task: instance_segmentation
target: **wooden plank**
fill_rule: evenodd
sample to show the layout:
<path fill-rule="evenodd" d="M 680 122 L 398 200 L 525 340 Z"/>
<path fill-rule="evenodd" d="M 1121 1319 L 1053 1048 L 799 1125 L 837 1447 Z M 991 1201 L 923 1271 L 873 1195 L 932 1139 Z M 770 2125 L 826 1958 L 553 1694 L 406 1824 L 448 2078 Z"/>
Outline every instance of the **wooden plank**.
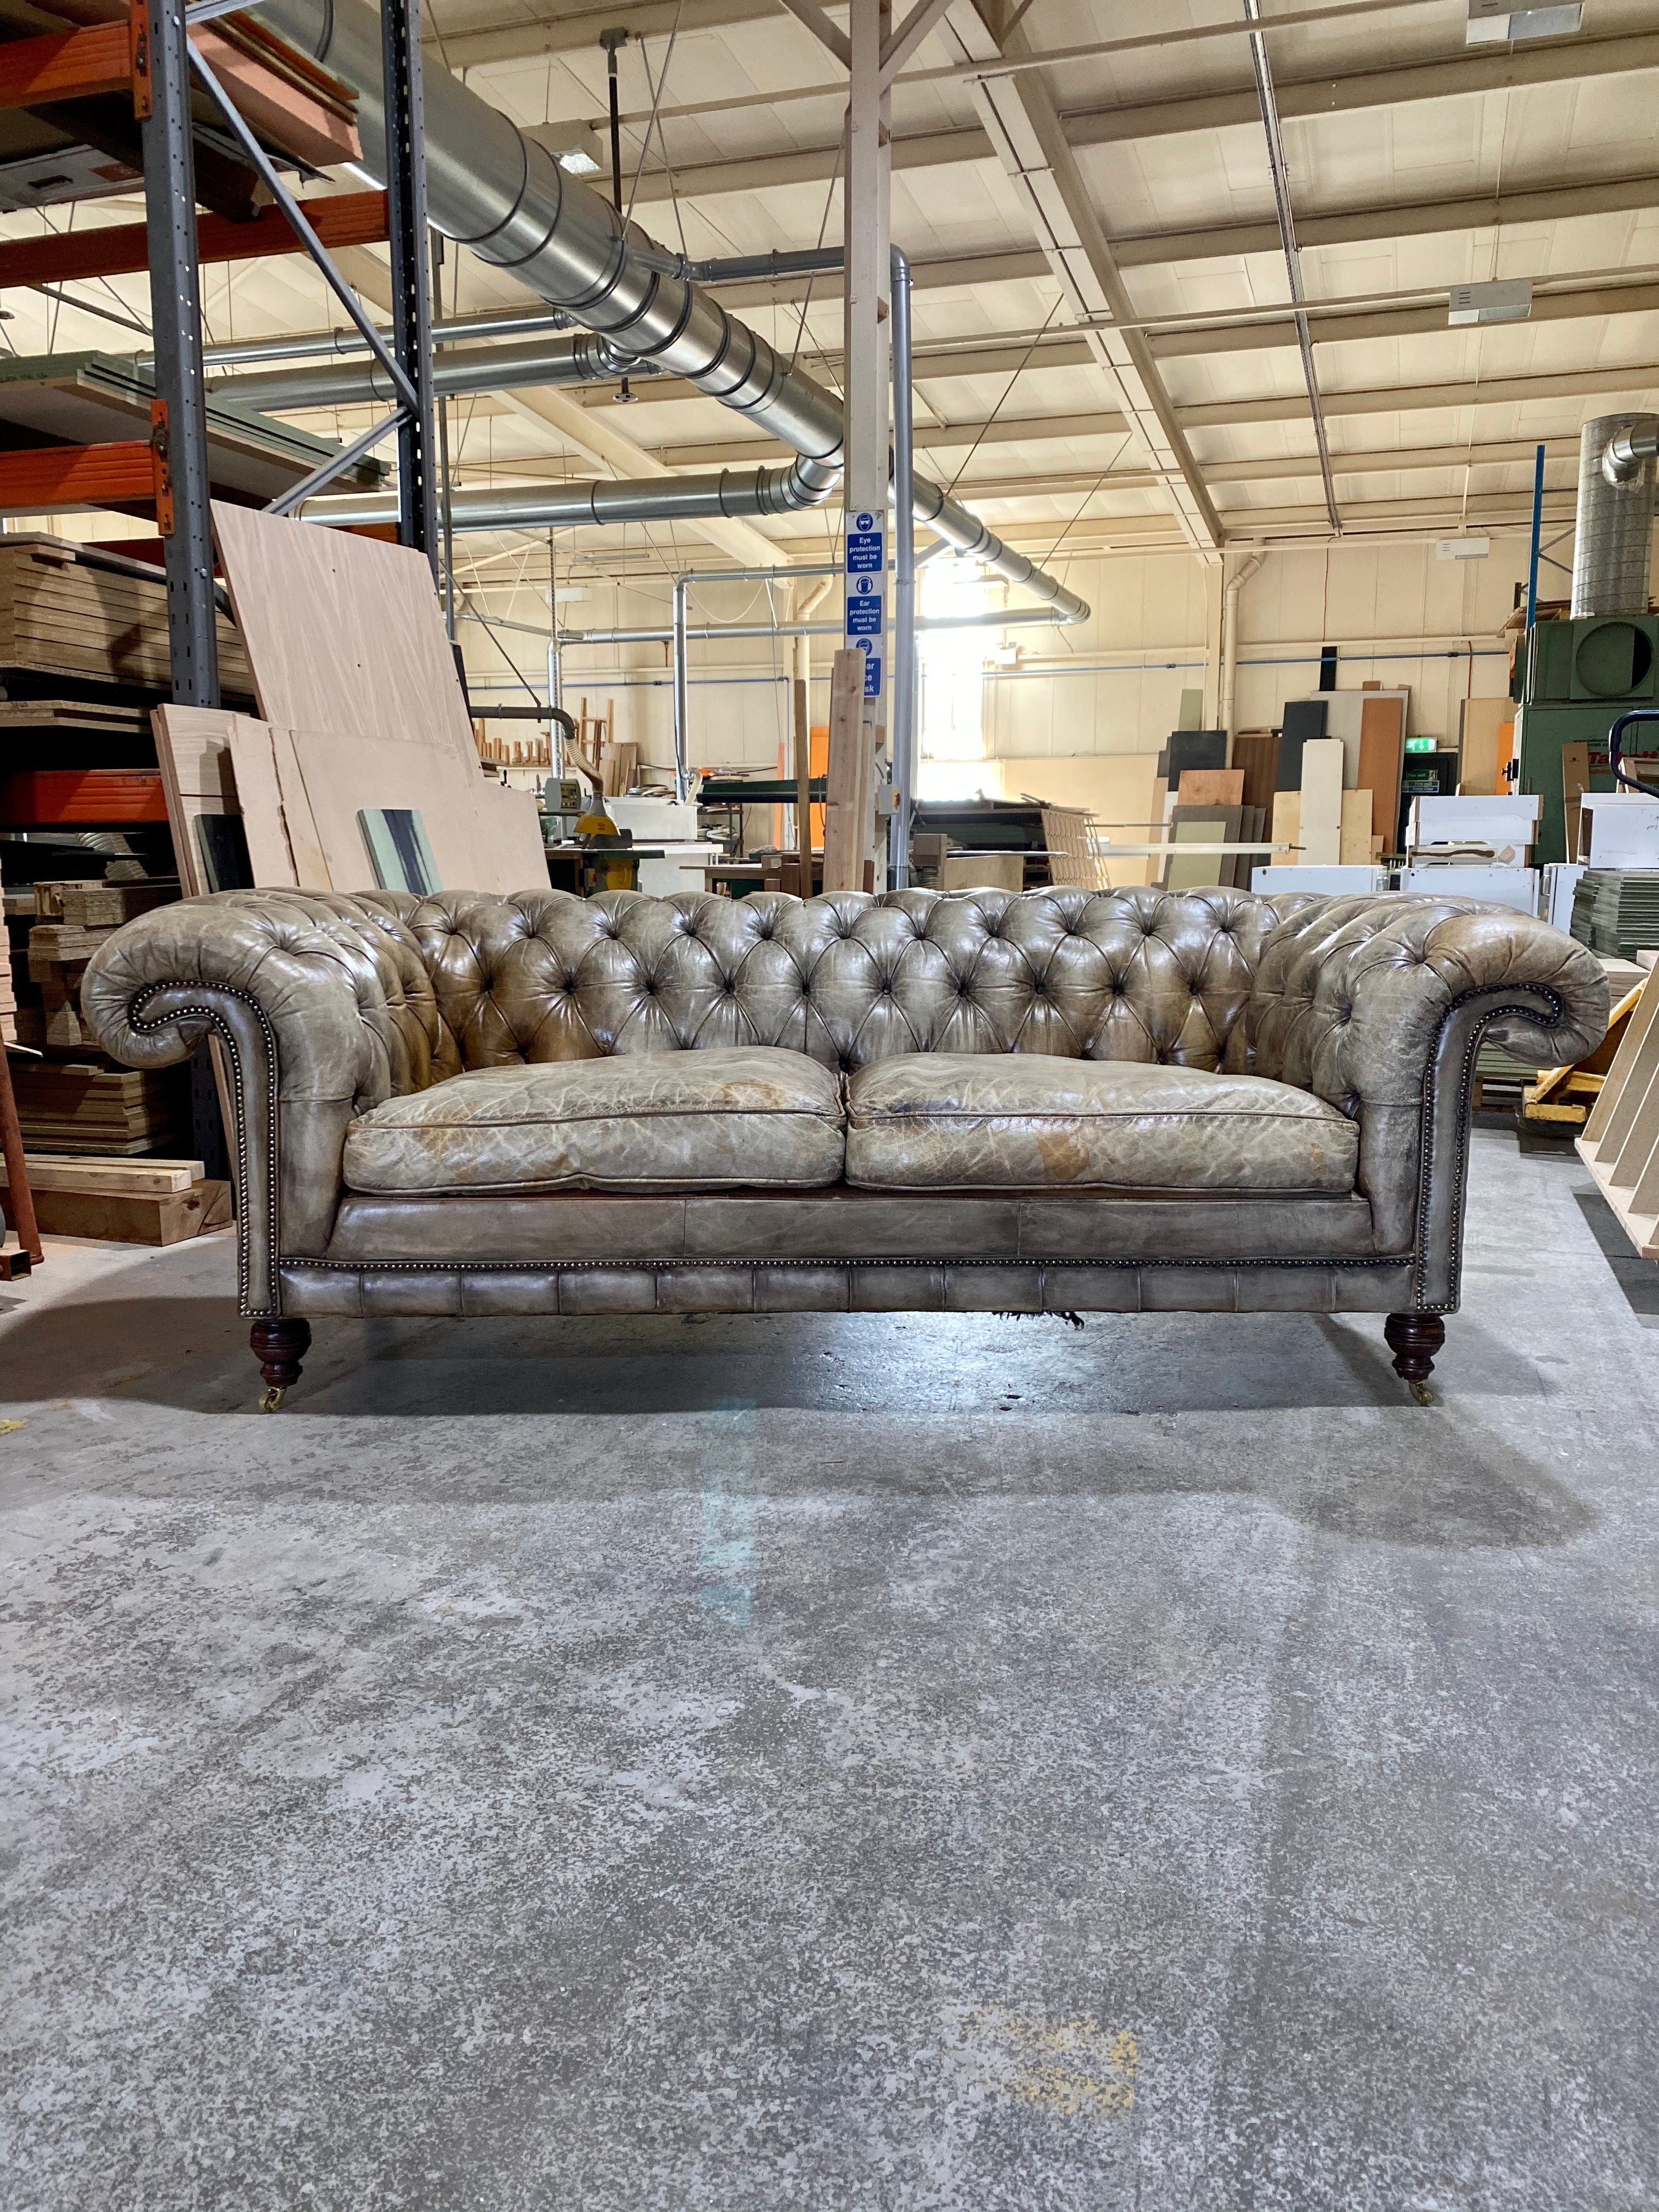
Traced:
<path fill-rule="evenodd" d="M 270 728 L 272 750 L 286 836 L 299 887 L 306 890 L 328 891 L 334 887 L 289 730 Z"/>
<path fill-rule="evenodd" d="M 270 725 L 250 717 L 229 717 L 228 744 L 237 797 L 256 887 L 298 887 L 300 881 L 288 830 L 277 776 Z"/>
<path fill-rule="evenodd" d="M 1357 787 L 1369 788 L 1373 794 L 1371 834 L 1383 837 L 1383 852 L 1393 853 L 1399 834 L 1399 815 L 1407 705 L 1402 695 L 1366 694 L 1362 708 L 1359 753 L 1355 781 Z"/>
<path fill-rule="evenodd" d="M 157 1246 L 172 1245 L 231 1223 L 230 1183 L 204 1180 L 185 1191 L 161 1195 L 136 1195 L 100 1191 L 42 1189 L 35 1204 L 40 1227 L 46 1233 L 92 1239 Z"/>
<path fill-rule="evenodd" d="M 1231 757 L 1233 766 L 1243 769 L 1244 780 L 1241 803 L 1262 808 L 1267 815 L 1271 816 L 1276 787 L 1279 744 L 1279 735 L 1270 729 L 1236 732 L 1231 744 Z"/>
<path fill-rule="evenodd" d="M 812 895 L 812 812 L 810 792 L 811 773 L 811 746 L 808 687 L 805 678 L 796 678 L 792 684 L 793 766 L 796 789 L 797 845 L 799 895 L 804 900 Z"/>
<path fill-rule="evenodd" d="M 186 896 L 200 896 L 208 889 L 193 824 L 197 814 L 235 812 L 235 787 L 229 747 L 229 726 L 234 717 L 222 710 L 166 705 L 152 711 L 151 722 L 166 800 L 167 817 L 181 888 Z"/>
<path fill-rule="evenodd" d="M 1302 865 L 1328 866 L 1340 864 L 1345 749 L 1340 738 L 1310 739 L 1303 746 L 1300 816 Z"/>
<path fill-rule="evenodd" d="M 443 889 L 493 890 L 512 888 L 498 883 L 493 858 L 484 854 L 483 823 L 471 789 L 478 770 L 462 769 L 447 751 L 386 738 L 343 736 L 333 731 L 295 729 L 289 734 L 332 890 L 349 894 L 375 889 L 374 870 L 358 815 L 364 811 L 391 807 L 410 808 L 420 813 Z"/>
<path fill-rule="evenodd" d="M 416 550 L 215 501 L 212 509 L 215 533 L 264 720 L 295 731 L 332 732 L 441 750 L 477 777 L 478 755 L 428 563 Z"/>
<path fill-rule="evenodd" d="M 1370 865 L 1371 858 L 1372 823 L 1372 794 L 1368 789 L 1342 792 L 1340 831 L 1340 865 Z"/>
<path fill-rule="evenodd" d="M 109 1160 L 70 1155 L 29 1153 L 25 1157 L 27 1176 L 33 1189 L 73 1190 L 125 1195 L 159 1196 L 187 1191 L 204 1179 L 204 1164 L 199 1161 L 144 1159 L 140 1161 Z M 5 1181 L 4 1167 L 0 1165 L 0 1183 Z"/>
<path fill-rule="evenodd" d="M 475 845 L 478 874 L 473 888 L 509 894 L 549 889 L 549 873 L 536 794 L 479 776 L 473 773 L 472 800 L 478 823 Z"/>
<path fill-rule="evenodd" d="M 1180 775 L 1177 803 L 1182 805 L 1237 807 L 1244 805 L 1245 771 L 1242 766 L 1222 769 L 1186 769 Z"/>
<path fill-rule="evenodd" d="M 1301 849 L 1301 794 L 1299 791 L 1275 793 L 1273 799 L 1271 842 L 1276 847 L 1287 847 L 1293 849 L 1273 856 L 1279 865 L 1292 866 L 1304 864 L 1307 856 Z"/>
<path fill-rule="evenodd" d="M 1611 1170 L 1644 1090 L 1659 1073 L 1659 991 L 1650 977 L 1626 1028 L 1624 1037 L 1608 1070 L 1607 1081 L 1580 1143 L 1591 1147 Z"/>
<path fill-rule="evenodd" d="M 71 32 L 16 40 L 0 46 L 0 110 L 28 109 L 68 100 L 92 98 L 127 90 L 132 81 L 131 33 L 125 14 L 120 21 L 90 24 Z"/>
<path fill-rule="evenodd" d="M 837 650 L 832 661 L 823 878 L 824 893 L 860 889 L 866 834 L 861 811 L 868 777 L 861 770 L 860 756 L 870 749 L 863 720 L 863 656 L 854 650 Z"/>

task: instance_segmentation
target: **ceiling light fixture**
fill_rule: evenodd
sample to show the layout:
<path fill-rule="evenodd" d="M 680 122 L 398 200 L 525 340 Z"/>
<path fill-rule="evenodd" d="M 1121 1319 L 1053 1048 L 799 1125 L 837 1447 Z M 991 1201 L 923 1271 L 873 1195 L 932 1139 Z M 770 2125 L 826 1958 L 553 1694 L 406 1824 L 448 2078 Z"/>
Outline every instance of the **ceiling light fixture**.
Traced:
<path fill-rule="evenodd" d="M 550 121 L 526 128 L 523 135 L 543 148 L 568 173 L 583 176 L 597 173 L 602 169 L 601 143 L 592 125 L 579 121 Z"/>
<path fill-rule="evenodd" d="M 1572 0 L 1571 3 L 1513 10 L 1504 0 L 1469 0 L 1465 44 L 1489 42 L 1510 43 L 1572 35 L 1582 30 L 1582 0 Z"/>
<path fill-rule="evenodd" d="M 1532 280 L 1527 277 L 1455 285 L 1449 289 L 1448 320 L 1449 327 L 1521 321 L 1529 319 L 1532 308 Z"/>

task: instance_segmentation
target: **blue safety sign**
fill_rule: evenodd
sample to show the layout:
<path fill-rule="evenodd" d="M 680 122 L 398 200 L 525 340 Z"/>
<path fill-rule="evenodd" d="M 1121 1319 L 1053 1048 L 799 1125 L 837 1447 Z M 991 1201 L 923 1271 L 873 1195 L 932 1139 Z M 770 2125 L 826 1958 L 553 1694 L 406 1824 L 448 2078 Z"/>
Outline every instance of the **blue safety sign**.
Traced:
<path fill-rule="evenodd" d="M 879 574 L 884 566 L 884 531 L 878 529 L 857 529 L 848 532 L 845 565 L 848 574 L 873 573 Z"/>
<path fill-rule="evenodd" d="M 878 654 L 871 652 L 866 659 L 864 696 L 867 699 L 880 697 L 882 681 L 882 659 Z"/>
<path fill-rule="evenodd" d="M 883 627 L 883 603 L 878 596 L 865 600 L 849 599 L 847 610 L 847 635 L 850 637 L 879 635 Z"/>

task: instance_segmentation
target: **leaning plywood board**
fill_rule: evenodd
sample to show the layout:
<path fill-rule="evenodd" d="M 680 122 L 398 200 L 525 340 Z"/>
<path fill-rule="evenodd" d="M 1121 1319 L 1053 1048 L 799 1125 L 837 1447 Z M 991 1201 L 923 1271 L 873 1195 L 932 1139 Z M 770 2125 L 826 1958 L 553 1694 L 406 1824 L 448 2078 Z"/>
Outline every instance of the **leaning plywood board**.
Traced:
<path fill-rule="evenodd" d="M 494 863 L 480 851 L 483 839 L 471 787 L 481 781 L 475 768 L 469 775 L 441 750 L 384 738 L 347 736 L 326 729 L 294 729 L 292 747 L 332 889 L 347 894 L 374 887 L 375 876 L 359 815 L 376 809 L 408 808 L 420 814 L 443 889 L 499 890 Z"/>
<path fill-rule="evenodd" d="M 1372 795 L 1369 790 L 1346 790 L 1342 793 L 1340 832 L 1340 865 L 1368 866 L 1371 861 L 1372 817 Z"/>
<path fill-rule="evenodd" d="M 1312 866 L 1340 865 L 1345 748 L 1340 737 L 1310 740 L 1302 750 L 1300 826 L 1303 864 Z"/>
<path fill-rule="evenodd" d="M 216 501 L 212 508 L 215 534 L 246 651 L 263 718 L 292 729 L 340 731 L 446 753 L 477 775 L 477 749 L 430 568 L 416 550 Z"/>
<path fill-rule="evenodd" d="M 1299 791 L 1280 791 L 1274 795 L 1271 835 L 1271 842 L 1274 847 L 1290 848 L 1281 853 L 1276 850 L 1270 857 L 1273 862 L 1284 866 L 1303 865 L 1308 858 L 1302 849 L 1301 817 L 1302 798 Z"/>
<path fill-rule="evenodd" d="M 548 889 L 548 867 L 537 794 L 480 778 L 475 780 L 472 797 L 479 819 L 478 854 L 484 874 L 476 888 L 515 891 Z"/>
<path fill-rule="evenodd" d="M 1400 799 L 1408 694 L 1399 692 L 1364 694 L 1359 754 L 1355 783 L 1372 792 L 1372 835 L 1382 838 L 1384 853 L 1395 852 L 1399 834 Z"/>
<path fill-rule="evenodd" d="M 196 825 L 200 815 L 234 815 L 238 809 L 228 737 L 234 715 L 222 710 L 168 705 L 154 710 L 151 720 L 181 888 L 185 896 L 199 896 L 210 890 Z"/>
<path fill-rule="evenodd" d="M 301 880 L 297 870 L 278 782 L 270 726 L 250 717 L 233 717 L 228 735 L 238 801 L 256 887 L 298 886 Z M 307 888 L 324 888 L 313 883 Z"/>

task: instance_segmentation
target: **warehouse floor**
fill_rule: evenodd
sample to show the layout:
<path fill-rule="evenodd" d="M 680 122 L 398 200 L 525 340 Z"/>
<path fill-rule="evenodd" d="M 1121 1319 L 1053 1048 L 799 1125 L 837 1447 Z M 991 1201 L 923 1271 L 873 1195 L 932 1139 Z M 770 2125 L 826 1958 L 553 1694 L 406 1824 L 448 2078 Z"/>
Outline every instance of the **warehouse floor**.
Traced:
<path fill-rule="evenodd" d="M 1477 1133 L 1470 1269 L 1429 1410 L 1390 1375 L 1376 1318 L 1160 1316 L 1031 1322 L 983 1317 L 321 1325 L 306 1379 L 280 1417 L 258 1418 L 228 1238 L 155 1255 L 61 1244 L 33 1282 L 0 1288 L 9 1598 L 9 1938 L 0 2065 L 8 2212 L 1591 2212 L 1653 2203 L 1659 1767 L 1655 1685 L 1659 1267 L 1634 1261 L 1577 1164 Z"/>

